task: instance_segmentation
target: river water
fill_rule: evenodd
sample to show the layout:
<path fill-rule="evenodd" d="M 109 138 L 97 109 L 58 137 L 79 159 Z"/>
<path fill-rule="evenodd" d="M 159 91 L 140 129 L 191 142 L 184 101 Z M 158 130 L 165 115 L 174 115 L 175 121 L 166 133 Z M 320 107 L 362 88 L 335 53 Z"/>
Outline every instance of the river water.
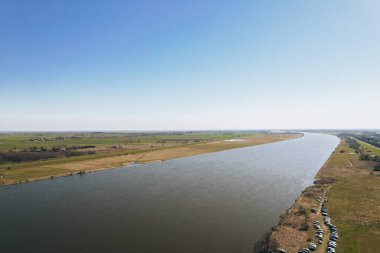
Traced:
<path fill-rule="evenodd" d="M 286 141 L 148 164 L 136 165 L 124 168 L 30 183 L 26 184 L 0 187 L 0 252 L 148 252 L 164 253 L 179 252 L 208 252 L 229 253 L 252 252 L 253 245 L 278 222 L 278 216 L 291 206 L 304 188 L 312 184 L 314 177 L 339 142 L 338 137 L 322 134 L 306 133 L 304 137 Z"/>

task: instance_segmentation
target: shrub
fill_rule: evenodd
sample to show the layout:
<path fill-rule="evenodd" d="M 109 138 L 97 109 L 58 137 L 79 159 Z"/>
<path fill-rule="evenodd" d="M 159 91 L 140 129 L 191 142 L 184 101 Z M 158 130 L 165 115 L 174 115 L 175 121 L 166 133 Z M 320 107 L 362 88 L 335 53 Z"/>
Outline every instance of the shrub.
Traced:
<path fill-rule="evenodd" d="M 76 156 L 84 154 L 83 153 L 72 151 L 66 151 L 65 153 L 64 151 L 64 155 L 67 157 L 69 157 Z"/>
<path fill-rule="evenodd" d="M 58 156 L 59 155 L 53 152 L 12 152 L 0 151 L 0 161 L 9 162 L 15 162 L 34 161 L 44 159 L 53 158 Z"/>
<path fill-rule="evenodd" d="M 308 231 L 309 227 L 308 224 L 304 223 L 306 224 L 302 224 L 300 228 L 299 229 L 299 230 L 304 231 Z"/>

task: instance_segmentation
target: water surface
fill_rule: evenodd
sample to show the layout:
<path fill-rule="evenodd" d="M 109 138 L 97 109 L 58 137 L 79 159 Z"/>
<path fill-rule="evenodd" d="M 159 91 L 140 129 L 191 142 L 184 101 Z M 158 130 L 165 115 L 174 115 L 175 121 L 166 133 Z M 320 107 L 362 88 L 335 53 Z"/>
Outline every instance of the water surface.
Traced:
<path fill-rule="evenodd" d="M 0 252 L 160 252 L 164 253 L 179 252 L 217 252 L 221 253 L 252 252 L 253 245 L 267 231 L 278 222 L 278 218 L 294 201 L 305 187 L 311 184 L 315 175 L 340 141 L 337 137 L 321 134 L 305 134 L 303 138 L 257 146 L 201 155 L 162 162 L 140 165 L 88 174 L 81 176 L 67 177 L 12 186 L 0 187 Z"/>

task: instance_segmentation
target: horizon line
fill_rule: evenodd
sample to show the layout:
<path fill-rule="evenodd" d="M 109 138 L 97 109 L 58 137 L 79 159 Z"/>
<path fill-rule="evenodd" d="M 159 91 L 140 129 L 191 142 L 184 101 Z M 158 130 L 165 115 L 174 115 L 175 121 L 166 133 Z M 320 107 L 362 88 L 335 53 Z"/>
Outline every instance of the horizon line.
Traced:
<path fill-rule="evenodd" d="M 0 133 L 51 133 L 58 132 L 62 133 L 83 132 L 90 132 L 94 133 L 99 132 L 131 132 L 135 133 L 142 132 L 202 132 L 209 131 L 213 132 L 228 131 L 306 131 L 310 130 L 315 131 L 315 130 L 346 131 L 380 131 L 380 128 L 259 128 L 255 129 L 255 128 L 250 129 L 245 129 L 171 129 L 157 130 L 153 129 L 131 130 L 126 130 L 128 129 L 123 130 L 119 129 L 120 130 L 101 130 L 97 129 L 81 130 L 0 130 Z"/>

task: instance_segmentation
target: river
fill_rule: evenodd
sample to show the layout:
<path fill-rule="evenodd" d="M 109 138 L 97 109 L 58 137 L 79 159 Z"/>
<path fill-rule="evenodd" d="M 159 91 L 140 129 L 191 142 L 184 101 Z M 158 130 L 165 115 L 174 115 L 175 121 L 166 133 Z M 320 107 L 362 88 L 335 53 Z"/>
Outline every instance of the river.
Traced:
<path fill-rule="evenodd" d="M 0 187 L 0 252 L 131 252 L 142 253 L 149 252 L 168 253 L 177 252 L 186 253 L 200 252 L 239 253 L 252 252 L 253 245 L 273 226 L 277 224 L 280 215 L 291 206 L 304 188 L 312 184 L 315 175 L 339 143 L 339 138 L 330 135 L 311 133 L 305 133 L 304 137 L 287 141 L 194 156 L 190 157 L 97 172 L 80 176 L 65 177 L 25 184 Z"/>

